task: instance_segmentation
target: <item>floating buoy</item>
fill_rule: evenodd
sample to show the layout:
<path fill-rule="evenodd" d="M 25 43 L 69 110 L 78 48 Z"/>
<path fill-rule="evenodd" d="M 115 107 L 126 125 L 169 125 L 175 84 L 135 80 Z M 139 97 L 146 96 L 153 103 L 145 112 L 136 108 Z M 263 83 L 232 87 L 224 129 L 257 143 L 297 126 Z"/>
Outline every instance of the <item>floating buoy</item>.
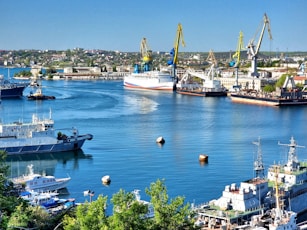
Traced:
<path fill-rule="evenodd" d="M 101 178 L 103 179 L 101 179 L 103 184 L 110 184 L 111 180 L 109 175 L 106 175 Z"/>
<path fill-rule="evenodd" d="M 156 143 L 164 144 L 165 142 L 164 138 L 161 136 L 156 139 Z"/>
<path fill-rule="evenodd" d="M 208 162 L 208 155 L 204 154 L 200 154 L 199 157 L 199 161 L 204 163 L 207 162 Z"/>

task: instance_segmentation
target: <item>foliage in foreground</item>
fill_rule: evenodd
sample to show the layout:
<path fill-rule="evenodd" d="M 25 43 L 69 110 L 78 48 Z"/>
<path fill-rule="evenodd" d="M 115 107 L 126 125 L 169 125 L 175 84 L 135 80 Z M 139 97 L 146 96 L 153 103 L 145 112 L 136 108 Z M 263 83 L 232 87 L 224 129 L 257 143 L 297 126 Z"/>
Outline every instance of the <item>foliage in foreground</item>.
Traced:
<path fill-rule="evenodd" d="M 111 202 L 113 205 L 113 216 L 106 216 L 105 212 L 107 205 L 107 197 L 99 195 L 97 200 L 90 203 L 87 202 L 83 205 L 77 207 L 74 215 L 70 216 L 66 215 L 63 221 L 63 229 L 68 230 L 105 230 L 109 229 L 120 230 L 143 230 L 150 229 L 154 230 L 163 229 L 195 229 L 193 226 L 193 215 L 189 204 L 184 204 L 184 198 L 179 196 L 174 199 L 170 200 L 167 194 L 167 190 L 163 180 L 157 180 L 156 182 L 151 184 L 150 188 L 146 188 L 146 194 L 152 197 L 150 201 L 154 208 L 154 218 L 147 218 L 143 217 L 148 213 L 148 206 L 136 200 L 132 192 L 126 192 L 122 189 L 112 197 Z"/>
<path fill-rule="evenodd" d="M 169 199 L 164 180 L 158 180 L 145 190 L 146 194 L 151 197 L 150 201 L 154 209 L 154 218 L 145 218 L 148 211 L 148 205 L 136 200 L 133 192 L 126 192 L 122 189 L 117 193 L 112 195 L 111 201 L 113 208 L 113 213 L 110 217 L 106 215 L 108 197 L 99 195 L 96 201 L 86 202 L 65 213 L 51 216 L 41 207 L 31 206 L 25 201 L 17 196 L 11 183 L 8 182 L 7 175 L 9 168 L 5 162 L 6 154 L 0 150 L 0 229 L 6 229 L 27 228 L 49 230 L 53 229 L 78 230 L 136 230 L 185 229 L 194 229 L 193 224 L 192 212 L 189 204 L 184 204 L 184 197 L 179 196 L 173 199 Z"/>

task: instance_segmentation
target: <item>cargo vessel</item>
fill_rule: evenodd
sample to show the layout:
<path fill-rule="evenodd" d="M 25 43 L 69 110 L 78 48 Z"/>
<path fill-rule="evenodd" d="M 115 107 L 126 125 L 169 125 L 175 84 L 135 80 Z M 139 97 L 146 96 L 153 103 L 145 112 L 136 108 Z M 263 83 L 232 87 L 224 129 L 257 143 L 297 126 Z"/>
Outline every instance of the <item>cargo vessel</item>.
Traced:
<path fill-rule="evenodd" d="M 300 90 L 301 89 L 296 88 L 294 81 L 292 76 L 288 76 L 286 79 L 284 84 L 282 88 L 278 89 L 274 92 L 270 93 L 260 92 L 251 90 L 249 91 L 241 91 L 230 94 L 231 100 L 234 102 L 252 104 L 272 106 L 276 106 L 307 105 L 307 92 L 305 91 L 306 87 Z M 291 83 L 289 87 L 289 83 Z"/>

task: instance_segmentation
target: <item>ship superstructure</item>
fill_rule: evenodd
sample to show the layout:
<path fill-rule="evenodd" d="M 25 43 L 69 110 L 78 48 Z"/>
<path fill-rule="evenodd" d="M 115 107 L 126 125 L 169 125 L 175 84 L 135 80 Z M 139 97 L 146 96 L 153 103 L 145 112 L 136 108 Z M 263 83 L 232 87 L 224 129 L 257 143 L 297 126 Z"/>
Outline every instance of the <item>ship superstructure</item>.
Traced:
<path fill-rule="evenodd" d="M 304 148 L 304 146 L 298 145 L 292 136 L 289 144 L 283 144 L 279 143 L 279 145 L 285 146 L 289 147 L 288 157 L 286 164 L 280 165 L 280 169 L 278 173 L 277 178 L 279 185 L 279 189 L 283 190 L 284 196 L 284 204 L 287 209 L 295 212 L 300 213 L 307 211 L 307 161 L 303 162 L 298 160 L 296 152 L 296 148 Z M 268 178 L 269 182 L 273 182 L 275 180 L 274 169 L 274 165 L 268 169 Z"/>
<path fill-rule="evenodd" d="M 198 222 L 211 227 L 215 227 L 222 222 L 232 224 L 242 224 L 253 216 L 262 214 L 266 211 L 278 206 L 284 210 L 288 211 L 292 211 L 297 214 L 301 214 L 307 210 L 307 162 L 300 162 L 297 157 L 296 152 L 296 148 L 304 146 L 298 146 L 292 136 L 289 144 L 280 144 L 289 147 L 288 160 L 285 165 L 278 165 L 279 170 L 276 172 L 276 165 L 272 165 L 268 171 L 267 178 L 264 177 L 264 165 L 262 160 L 262 156 L 260 138 L 254 144 L 258 146 L 257 156 L 254 162 L 254 171 L 256 176 L 249 180 L 241 182 L 239 187 L 234 183 L 226 185 L 221 197 L 217 199 L 209 201 L 208 203 L 197 206 L 195 209 L 199 217 Z M 275 182 L 277 178 L 279 192 L 281 201 L 277 203 Z"/>

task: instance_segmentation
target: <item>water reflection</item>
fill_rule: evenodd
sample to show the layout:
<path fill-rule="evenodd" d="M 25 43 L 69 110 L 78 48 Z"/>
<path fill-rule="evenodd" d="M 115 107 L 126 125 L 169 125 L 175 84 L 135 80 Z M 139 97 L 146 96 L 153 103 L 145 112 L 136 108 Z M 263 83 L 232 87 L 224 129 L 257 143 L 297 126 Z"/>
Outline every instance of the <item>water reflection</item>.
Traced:
<path fill-rule="evenodd" d="M 33 169 L 35 173 L 50 175 L 54 175 L 56 166 L 59 164 L 65 165 L 69 162 L 73 162 L 73 169 L 79 169 L 79 161 L 84 159 L 88 159 L 92 160 L 92 156 L 84 153 L 83 150 L 77 150 L 75 151 L 63 152 L 55 153 L 37 154 L 33 154 L 11 155 L 7 156 L 6 162 L 10 168 L 10 173 L 9 177 L 15 177 L 27 174 L 27 166 L 33 163 Z"/>

